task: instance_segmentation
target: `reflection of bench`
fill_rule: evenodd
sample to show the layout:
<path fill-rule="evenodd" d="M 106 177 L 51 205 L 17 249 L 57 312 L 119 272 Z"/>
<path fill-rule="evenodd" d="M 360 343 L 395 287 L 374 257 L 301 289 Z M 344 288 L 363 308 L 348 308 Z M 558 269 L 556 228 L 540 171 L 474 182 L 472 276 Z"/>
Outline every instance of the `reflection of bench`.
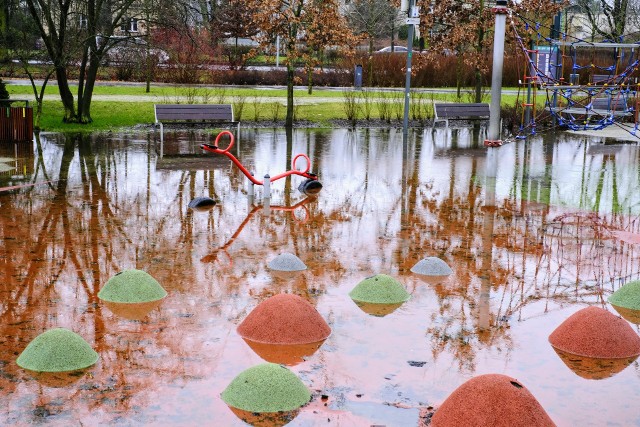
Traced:
<path fill-rule="evenodd" d="M 445 121 L 447 128 L 449 119 L 473 120 L 489 119 L 490 113 L 489 104 L 485 103 L 434 103 L 434 110 L 435 115 L 434 120 L 434 124 L 439 121 Z"/>
<path fill-rule="evenodd" d="M 199 124 L 218 124 L 237 125 L 238 133 L 240 128 L 240 121 L 234 121 L 233 109 L 231 104 L 154 104 L 155 114 L 155 124 L 160 126 L 161 138 L 161 144 L 163 141 L 163 124 L 168 123 Z"/>

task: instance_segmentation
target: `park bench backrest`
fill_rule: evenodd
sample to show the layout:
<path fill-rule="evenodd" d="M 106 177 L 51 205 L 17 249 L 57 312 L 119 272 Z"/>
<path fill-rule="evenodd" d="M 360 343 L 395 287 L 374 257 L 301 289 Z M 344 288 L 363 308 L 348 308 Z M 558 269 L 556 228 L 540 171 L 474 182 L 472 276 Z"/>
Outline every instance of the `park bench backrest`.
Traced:
<path fill-rule="evenodd" d="M 592 98 L 591 103 L 591 108 L 597 110 L 605 110 L 620 111 L 628 109 L 626 104 L 625 106 L 625 99 L 611 96 L 605 96 L 603 97 L 598 97 Z"/>
<path fill-rule="evenodd" d="M 595 83 L 600 83 L 605 82 L 611 78 L 614 77 L 608 74 L 594 74 L 592 77 L 592 82 Z"/>
<path fill-rule="evenodd" d="M 488 118 L 490 114 L 490 109 L 488 103 L 435 103 L 434 106 L 436 117 L 442 119 L 452 119 L 456 118 L 465 119 L 473 119 Z"/>
<path fill-rule="evenodd" d="M 155 104 L 155 111 L 156 123 L 170 121 L 219 121 L 234 122 L 232 105 L 228 104 Z"/>

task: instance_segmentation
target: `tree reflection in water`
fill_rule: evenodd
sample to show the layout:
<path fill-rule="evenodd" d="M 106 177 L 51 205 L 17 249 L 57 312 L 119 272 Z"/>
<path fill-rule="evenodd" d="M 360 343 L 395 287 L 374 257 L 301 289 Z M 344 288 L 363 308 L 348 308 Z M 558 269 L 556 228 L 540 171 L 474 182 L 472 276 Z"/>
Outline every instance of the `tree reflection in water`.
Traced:
<path fill-rule="evenodd" d="M 360 417 L 348 402 L 366 402 L 371 408 L 363 418 L 376 421 L 377 407 L 420 407 L 424 402 L 437 403 L 463 379 L 490 366 L 488 354 L 510 367 L 523 339 L 517 325 L 547 317 L 567 307 L 605 303 L 607 296 L 639 273 L 639 254 L 632 237 L 639 234 L 640 152 L 635 145 L 603 152 L 581 137 L 554 134 L 487 150 L 481 147 L 484 129 L 435 129 L 412 133 L 406 152 L 402 152 L 401 134 L 389 129 L 335 130 L 244 130 L 236 156 L 257 175 L 287 170 L 293 153 L 308 153 L 324 187 L 318 198 L 308 199 L 295 191 L 298 183 L 292 176 L 274 184 L 268 210 L 258 196 L 252 204 L 238 170 L 215 161 L 183 169 L 159 169 L 152 136 L 131 134 L 94 136 L 42 134 L 36 141 L 29 182 L 53 182 L 0 194 L 0 228 L 4 244 L 0 247 L 1 393 L 9 408 L 0 414 L 0 424 L 9 424 L 24 416 L 33 423 L 45 418 L 60 425 L 82 419 L 92 423 L 185 425 L 207 422 L 213 410 L 224 426 L 239 422 L 217 397 L 236 373 L 260 361 L 234 332 L 237 325 L 262 299 L 279 292 L 295 292 L 316 306 L 335 331 L 322 347 L 296 368 L 310 386 L 342 396 L 330 409 L 333 419 Z M 68 386 L 52 389 L 16 367 L 13 359 L 35 335 L 51 327 L 68 327 L 83 336 L 101 355 L 96 367 Z M 148 271 L 170 294 L 161 305 L 140 318 L 119 318 L 98 301 L 97 292 L 112 275 L 128 267 Z M 364 277 L 379 273 L 397 276 L 415 295 L 410 301 L 384 318 L 368 317 L 349 301 L 346 293 Z M 409 268 L 426 256 L 440 256 L 455 272 L 439 283 L 426 283 L 411 273 Z M 265 261 L 282 252 L 295 253 L 310 269 L 287 279 L 271 275 Z M 189 200 L 203 195 L 219 201 L 210 211 L 194 212 L 187 208 Z M 437 380 L 415 383 L 417 368 L 404 363 L 413 356 Z M 573 421 L 573 408 L 552 407 L 549 414 Z M 318 415 L 303 409 L 295 420 L 312 423 Z M 623 421 L 634 422 L 633 414 L 622 414 Z M 615 376 L 628 378 L 627 369 Z M 440 371 L 440 363 L 453 366 Z"/>

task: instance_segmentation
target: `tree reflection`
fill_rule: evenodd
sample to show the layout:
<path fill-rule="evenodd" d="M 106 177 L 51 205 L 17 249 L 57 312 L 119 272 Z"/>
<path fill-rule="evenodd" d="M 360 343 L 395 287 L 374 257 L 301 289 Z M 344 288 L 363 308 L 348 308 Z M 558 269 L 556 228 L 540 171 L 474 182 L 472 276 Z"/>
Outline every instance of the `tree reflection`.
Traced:
<path fill-rule="evenodd" d="M 435 308 L 419 315 L 430 320 L 425 338 L 434 358 L 450 355 L 463 373 L 475 372 L 478 353 L 494 348 L 511 349 L 510 322 L 543 314 L 557 303 L 604 303 L 607 294 L 639 274 L 639 254 L 634 244 L 617 239 L 617 231 L 640 236 L 637 206 L 640 182 L 639 151 L 624 146 L 619 152 L 592 153 L 586 143 L 562 138 L 535 139 L 499 147 L 496 173 L 487 173 L 488 151 L 479 147 L 482 131 L 435 129 L 412 135 L 404 153 L 399 142 L 401 133 L 391 129 L 299 131 L 247 130 L 236 156 L 254 171 L 286 170 L 296 152 L 307 152 L 325 188 L 316 199 L 297 193 L 293 176 L 276 184 L 268 207 L 248 197 L 241 172 L 231 166 L 214 162 L 201 168 L 161 169 L 148 135 L 72 136 L 42 135 L 36 145 L 32 182 L 52 181 L 51 186 L 37 186 L 28 191 L 0 195 L 0 231 L 4 243 L 0 248 L 0 333 L 2 372 L 0 385 L 14 412 L 3 415 L 4 419 L 28 413 L 29 420 L 41 419 L 24 400 L 28 395 L 42 414 L 59 410 L 107 423 L 153 405 L 158 391 L 228 372 L 220 363 L 246 363 L 249 357 L 233 343 L 235 327 L 261 299 L 278 292 L 295 292 L 339 320 L 344 307 L 336 304 L 347 278 L 386 272 L 416 282 L 409 272 L 412 265 L 425 256 L 440 256 L 455 270 L 450 279 L 435 284 L 421 283 Z M 13 366 L 14 356 L 45 328 L 68 327 L 83 336 L 102 355 L 99 364 L 64 392 L 39 383 Z M 144 269 L 166 288 L 170 296 L 146 316 L 125 320 L 104 309 L 96 294 L 111 276 L 125 268 Z M 294 252 L 310 269 L 292 278 L 271 275 L 265 261 L 283 252 Z M 195 212 L 186 208 L 190 199 L 205 195 L 219 202 L 208 212 Z M 313 357 L 330 358 L 332 349 L 328 342 Z M 318 366 L 307 375 L 330 376 Z M 52 402 L 63 402 L 64 409 L 54 408 Z"/>

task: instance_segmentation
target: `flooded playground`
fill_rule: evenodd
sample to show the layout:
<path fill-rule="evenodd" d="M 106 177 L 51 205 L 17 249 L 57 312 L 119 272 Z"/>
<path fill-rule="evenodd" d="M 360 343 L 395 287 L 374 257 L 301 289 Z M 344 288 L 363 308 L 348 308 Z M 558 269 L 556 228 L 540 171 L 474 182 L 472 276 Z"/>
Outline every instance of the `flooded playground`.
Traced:
<path fill-rule="evenodd" d="M 0 155 L 0 187 L 17 187 L 0 193 L 0 397 L 0 425 L 247 426 L 220 395 L 240 372 L 269 360 L 285 364 L 310 389 L 311 402 L 283 420 L 254 419 L 253 425 L 329 426 L 420 426 L 428 423 L 433 412 L 463 383 L 482 374 L 503 374 L 515 378 L 532 393 L 557 426 L 640 426 L 640 363 L 634 358 L 605 366 L 555 352 L 548 338 L 564 320 L 584 307 L 595 306 L 619 315 L 606 299 L 626 283 L 640 279 L 640 146 L 634 143 L 617 144 L 587 136 L 553 132 L 489 149 L 483 148 L 484 129 L 440 128 L 411 131 L 405 147 L 400 129 L 298 129 L 287 135 L 283 129 L 243 129 L 231 151 L 257 177 L 285 172 L 298 152 L 308 155 L 323 189 L 310 197 L 296 190 L 303 178 L 293 175 L 273 182 L 269 200 L 258 185 L 250 196 L 244 174 L 226 157 L 200 151 L 199 145 L 213 140 L 206 132 L 167 132 L 161 148 L 154 133 L 84 135 L 43 134 L 29 147 L 7 147 Z M 332 331 L 322 344 L 282 355 L 276 346 L 250 345 L 236 330 L 259 303 L 280 293 L 296 294 L 314 306 Z M 19 367 L 15 360 L 34 338 L 50 328 L 68 328 L 83 337 L 100 356 L 94 365 L 69 377 L 39 374 Z M 158 304 L 124 308 L 106 304 L 97 295 L 111 277 L 126 269 L 146 270 L 168 293 Z M 407 301 L 372 314 L 348 295 L 365 278 L 379 274 L 389 275 L 399 281 L 411 296 Z M 427 278 L 410 270 L 425 257 L 439 257 L 454 270 L 450 276 Z M 268 269 L 268 263 L 282 253 L 295 254 L 308 269 L 290 274 Z M 207 209 L 190 209 L 189 202 L 197 197 L 211 197 L 217 203 Z M 637 335 L 639 325 L 628 322 Z"/>

